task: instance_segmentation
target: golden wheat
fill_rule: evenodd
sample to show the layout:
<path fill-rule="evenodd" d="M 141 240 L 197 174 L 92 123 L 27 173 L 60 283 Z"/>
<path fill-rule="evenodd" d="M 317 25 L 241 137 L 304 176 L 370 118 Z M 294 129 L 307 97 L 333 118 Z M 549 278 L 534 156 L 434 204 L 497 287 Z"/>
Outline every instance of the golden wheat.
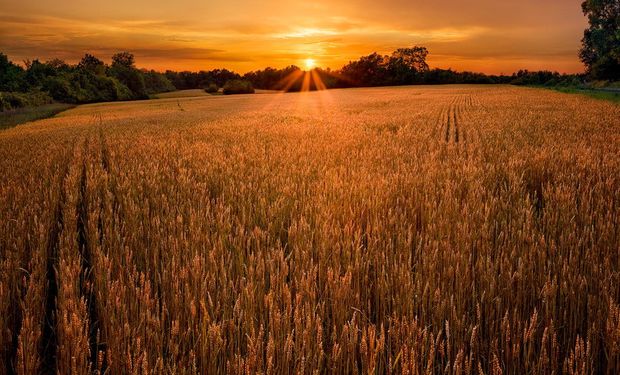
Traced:
<path fill-rule="evenodd" d="M 307 374 L 322 373 L 485 374 L 616 374 L 620 367 L 620 107 L 605 102 L 543 90 L 506 87 L 449 86 L 337 90 L 319 92 L 230 97 L 188 98 L 81 106 L 58 117 L 0 132 L 0 335 L 4 373 L 166 373 Z"/>

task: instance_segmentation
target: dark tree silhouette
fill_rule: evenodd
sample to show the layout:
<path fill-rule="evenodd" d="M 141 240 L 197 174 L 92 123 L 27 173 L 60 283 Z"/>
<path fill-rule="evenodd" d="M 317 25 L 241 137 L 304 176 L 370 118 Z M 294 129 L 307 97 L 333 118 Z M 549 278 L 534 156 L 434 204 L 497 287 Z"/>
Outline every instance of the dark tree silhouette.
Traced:
<path fill-rule="evenodd" d="M 98 75 L 103 75 L 105 72 L 105 65 L 103 61 L 94 56 L 87 53 L 81 60 L 78 64 L 78 68 L 91 73 Z"/>
<path fill-rule="evenodd" d="M 588 73 L 593 79 L 620 80 L 620 0 L 587 0 L 582 3 L 582 10 L 587 17 L 590 25 L 584 32 L 584 36 L 582 40 L 582 48 L 580 52 L 580 58 L 585 65 Z"/>
<path fill-rule="evenodd" d="M 135 68 L 135 60 L 134 55 L 128 52 L 120 52 L 112 56 L 112 66 L 115 67 L 115 66 L 129 68 L 127 69 Z"/>
<path fill-rule="evenodd" d="M 361 58 L 359 60 L 350 62 L 341 69 L 340 74 L 354 85 L 359 86 L 404 85 L 408 84 L 421 83 L 424 74 L 429 71 L 429 67 L 426 61 L 429 51 L 424 47 L 415 46 L 411 48 L 402 48 L 398 49 L 388 56 L 383 56 L 377 53 L 372 54 Z"/>
<path fill-rule="evenodd" d="M 386 57 L 375 52 L 367 56 L 361 57 L 359 60 L 350 62 L 341 69 L 341 74 L 349 79 L 355 86 L 379 86 L 388 84 L 386 61 Z"/>
<path fill-rule="evenodd" d="M 112 56 L 112 63 L 110 70 L 111 75 L 123 84 L 128 87 L 133 94 L 135 99 L 144 99 L 148 97 L 144 76 L 139 70 L 135 68 L 135 64 L 134 55 L 128 52 L 120 52 Z"/>
<path fill-rule="evenodd" d="M 251 92 L 253 88 L 293 91 L 308 90 L 319 90 L 330 88 L 424 84 L 443 84 L 474 83 L 478 84 L 509 83 L 525 85 L 566 86 L 578 86 L 582 84 L 582 77 L 578 75 L 561 75 L 555 72 L 537 72 L 521 71 L 511 76 L 502 75 L 498 76 L 469 72 L 457 72 L 450 69 L 429 69 L 426 59 L 429 53 L 425 47 L 400 48 L 387 56 L 374 53 L 349 62 L 340 70 L 314 68 L 308 73 L 293 65 L 281 69 L 268 68 L 247 73 L 243 76 L 226 69 L 192 72 L 188 71 L 160 73 L 152 70 L 137 69 L 133 53 L 125 52 L 115 54 L 109 66 L 95 56 L 87 54 L 75 66 L 58 59 L 42 62 L 37 59 L 25 62 L 25 68 L 11 62 L 6 55 L 0 53 L 0 112 L 26 106 L 35 106 L 47 103 L 53 100 L 68 103 L 86 103 L 121 100 L 143 99 L 160 92 L 188 89 L 226 87 L 225 93 L 242 92 Z M 592 39 L 582 53 L 592 61 L 591 73 L 596 73 L 596 77 L 618 77 L 618 35 L 610 36 L 600 30 L 612 24 L 617 29 L 617 18 L 594 28 L 590 35 Z M 591 3 L 599 7 L 604 3 L 608 7 L 590 8 L 594 18 L 602 19 L 618 13 L 617 3 L 601 0 Z M 599 43 L 601 39 L 609 44 Z M 603 39 L 599 35 L 608 35 Z"/>
<path fill-rule="evenodd" d="M 22 91 L 25 87 L 25 74 L 23 69 L 19 66 L 13 63 L 8 59 L 7 55 L 0 53 L 0 91 L 14 92 L 18 91 Z"/>
<path fill-rule="evenodd" d="M 401 64 L 409 68 L 418 72 L 424 72 L 429 70 L 429 67 L 426 61 L 429 52 L 428 52 L 427 48 L 416 46 L 412 48 L 400 48 L 393 52 L 390 58 L 390 60 L 396 61 Z"/>

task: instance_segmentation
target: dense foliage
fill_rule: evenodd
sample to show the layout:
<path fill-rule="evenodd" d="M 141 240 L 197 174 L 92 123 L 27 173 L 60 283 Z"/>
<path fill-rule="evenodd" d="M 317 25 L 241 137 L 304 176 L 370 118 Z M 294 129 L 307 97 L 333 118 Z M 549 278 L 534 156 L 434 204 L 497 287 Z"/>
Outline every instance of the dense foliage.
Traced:
<path fill-rule="evenodd" d="M 584 32 L 584 36 L 582 40 L 582 48 L 580 52 L 580 58 L 586 66 L 588 72 L 592 78 L 602 80 L 620 80 L 620 0 L 587 0 L 582 3 L 582 8 L 584 13 L 588 18 L 590 26 Z"/>
<path fill-rule="evenodd" d="M 561 74 L 557 72 L 545 71 L 539 71 L 531 72 L 527 70 L 521 70 L 511 76 L 510 83 L 516 85 L 545 86 L 578 86 L 583 84 L 583 77 L 576 75 Z"/>
<path fill-rule="evenodd" d="M 223 95 L 240 94 L 250 94 L 255 92 L 251 82 L 244 80 L 229 80 L 223 87 Z"/>
<path fill-rule="evenodd" d="M 151 94 L 176 90 L 164 74 L 153 71 L 143 70 L 136 68 L 133 54 L 122 52 L 113 56 L 111 65 L 107 65 L 93 55 L 87 54 L 75 65 L 68 64 L 61 60 L 56 59 L 45 62 L 37 60 L 27 61 L 24 68 L 9 61 L 7 56 L 0 53 L 0 91 L 9 92 L 13 98 L 31 98 L 39 96 L 43 93 L 56 101 L 68 103 L 85 103 L 107 101 L 142 99 L 147 98 Z M 3 104 L 2 109 L 17 108 L 21 106 L 44 104 L 39 100 L 14 100 L 10 108 Z"/>
<path fill-rule="evenodd" d="M 31 106 L 38 106 L 52 103 L 52 98 L 44 92 L 40 91 L 34 91 L 26 93 L 14 92 L 0 92 L 0 112 Z"/>
<path fill-rule="evenodd" d="M 373 53 L 350 62 L 338 70 L 316 68 L 307 72 L 293 65 L 280 69 L 270 67 L 246 73 L 242 76 L 226 69 L 193 72 L 187 71 L 177 72 L 169 70 L 164 73 L 137 68 L 133 54 L 125 52 L 115 54 L 110 65 L 89 54 L 85 55 L 77 65 L 70 65 L 59 59 L 43 62 L 36 60 L 26 62 L 25 68 L 11 62 L 5 54 L 0 54 L 0 92 L 44 92 L 56 101 L 70 103 L 82 103 L 123 100 L 143 99 L 157 93 L 189 89 L 204 89 L 212 93 L 228 85 L 229 89 L 224 93 L 241 92 L 252 92 L 253 88 L 290 91 L 317 90 L 332 88 L 409 85 L 424 84 L 502 84 L 564 86 L 580 85 L 584 77 L 577 75 L 564 75 L 549 71 L 531 72 L 523 70 L 511 75 L 490 75 L 472 72 L 458 72 L 451 69 L 431 69 L 426 61 L 429 52 L 426 48 L 415 46 L 411 48 L 401 48 L 388 55 Z M 241 81 L 247 81 L 252 87 L 252 91 L 249 87 L 242 88 Z M 590 71 L 594 74 L 604 68 L 596 66 Z"/>
<path fill-rule="evenodd" d="M 173 84 L 175 88 L 179 90 L 192 89 L 200 89 L 209 87 L 212 83 L 219 87 L 223 87 L 227 81 L 241 78 L 239 74 L 225 69 L 213 69 L 215 70 L 206 71 L 192 72 L 188 71 L 176 72 L 168 70 L 165 73 L 166 78 Z"/>
<path fill-rule="evenodd" d="M 308 73 L 295 66 L 290 66 L 283 69 L 268 68 L 251 72 L 245 74 L 244 79 L 249 80 L 256 88 L 292 91 L 299 91 L 303 89 L 313 90 L 324 88 L 391 86 L 425 84 L 429 85 L 440 84 L 505 84 L 554 86 L 559 85 L 571 85 L 581 82 L 581 77 L 577 75 L 568 75 L 555 72 L 530 72 L 525 69 L 511 75 L 487 75 L 483 73 L 467 72 L 458 72 L 451 69 L 430 69 L 426 61 L 429 52 L 423 47 L 399 48 L 390 55 L 382 55 L 375 53 L 350 62 L 337 71 L 325 70 L 317 68 Z"/>

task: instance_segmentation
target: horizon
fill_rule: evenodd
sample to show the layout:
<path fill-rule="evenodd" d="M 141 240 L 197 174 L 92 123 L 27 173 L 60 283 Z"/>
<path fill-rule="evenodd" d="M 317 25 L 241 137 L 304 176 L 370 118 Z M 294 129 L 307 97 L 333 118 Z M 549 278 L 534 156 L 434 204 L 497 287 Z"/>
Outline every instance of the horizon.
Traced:
<path fill-rule="evenodd" d="M 585 70 L 578 57 L 580 41 L 587 22 L 581 11 L 579 0 L 564 1 L 553 0 L 541 5 L 534 1 L 509 1 L 497 4 L 489 0 L 477 0 L 464 5 L 454 0 L 445 0 L 445 6 L 439 7 L 426 0 L 405 5 L 404 0 L 389 0 L 378 6 L 367 0 L 347 1 L 334 5 L 322 0 L 307 4 L 288 4 L 280 0 L 275 0 L 259 5 L 242 0 L 206 5 L 193 0 L 184 0 L 181 4 L 149 3 L 143 0 L 128 5 L 116 0 L 103 4 L 84 4 L 72 0 L 59 5 L 51 2 L 36 4 L 34 0 L 25 0 L 17 4 L 10 4 L 5 0 L 0 0 L 0 50 L 17 63 L 27 60 L 39 59 L 43 61 L 57 58 L 76 64 L 85 53 L 93 54 L 108 63 L 114 52 L 129 51 L 135 55 L 138 67 L 153 70 L 197 71 L 223 68 L 243 74 L 268 67 L 279 68 L 295 65 L 303 69 L 306 60 L 313 60 L 315 67 L 338 69 L 348 62 L 373 52 L 387 54 L 399 47 L 422 45 L 429 49 L 428 63 L 433 68 L 479 72 L 487 74 L 510 74 L 521 69 L 557 71 L 561 73 L 580 73 Z"/>

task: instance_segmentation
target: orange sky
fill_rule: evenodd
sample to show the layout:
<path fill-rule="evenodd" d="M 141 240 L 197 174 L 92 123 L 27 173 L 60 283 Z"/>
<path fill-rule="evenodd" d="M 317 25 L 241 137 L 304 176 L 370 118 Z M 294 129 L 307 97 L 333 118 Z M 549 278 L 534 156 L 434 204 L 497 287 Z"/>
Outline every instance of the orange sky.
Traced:
<path fill-rule="evenodd" d="M 96 1 L 74 0 L 0 0 L 0 50 L 15 61 L 37 58 L 44 60 L 56 57 L 75 63 L 86 51 L 107 61 L 115 51 L 127 50 L 135 53 L 138 66 L 160 70 L 195 70 L 225 67 L 242 73 L 267 66 L 282 67 L 292 64 L 303 66 L 304 59 L 313 58 L 319 66 L 338 68 L 348 61 L 373 52 L 387 53 L 399 47 L 422 45 L 430 49 L 429 64 L 433 67 L 480 71 L 487 73 L 510 73 L 521 68 L 557 70 L 563 72 L 581 72 L 583 68 L 577 57 L 580 41 L 586 21 L 580 9 L 581 0 L 328 0 L 308 1 L 274 0 L 255 1 L 247 0 L 116 0 Z"/>

